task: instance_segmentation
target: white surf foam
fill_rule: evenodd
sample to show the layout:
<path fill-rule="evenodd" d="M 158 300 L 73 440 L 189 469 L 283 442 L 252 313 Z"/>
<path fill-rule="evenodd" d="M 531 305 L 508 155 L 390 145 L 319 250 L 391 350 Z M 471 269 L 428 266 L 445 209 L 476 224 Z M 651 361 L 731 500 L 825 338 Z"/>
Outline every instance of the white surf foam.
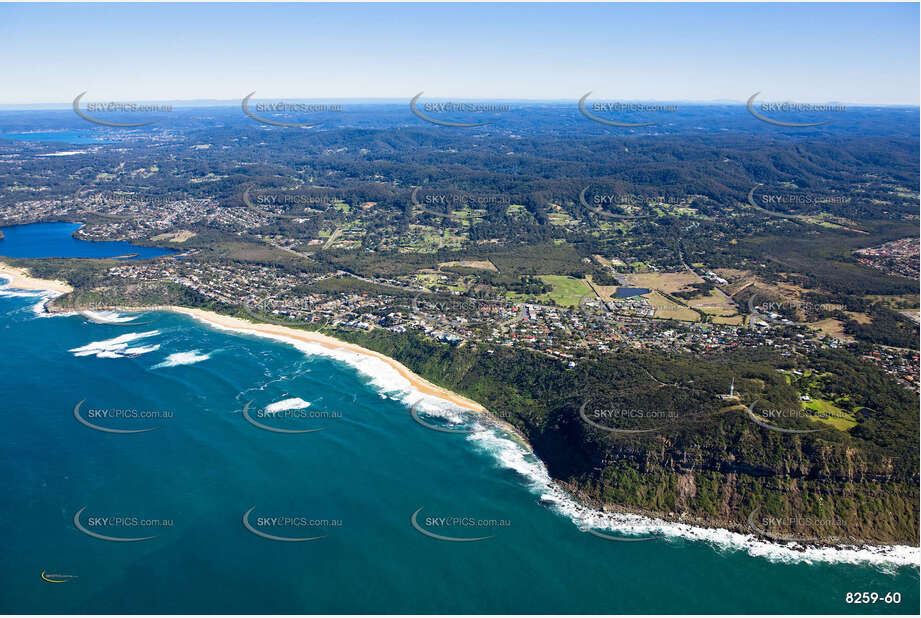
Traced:
<path fill-rule="evenodd" d="M 428 416 L 433 416 L 443 420 L 452 425 L 469 427 L 472 420 L 476 419 L 480 414 L 459 407 L 449 401 L 433 396 L 424 394 L 418 391 L 413 391 L 402 398 L 403 403 Z M 482 427 L 475 422 L 474 427 Z"/>
<path fill-rule="evenodd" d="M 378 358 L 340 348 L 329 348 L 318 343 L 306 342 L 290 337 L 273 333 L 268 333 L 246 328 L 231 328 L 197 316 L 192 316 L 218 330 L 246 334 L 289 344 L 307 355 L 327 357 L 347 363 L 365 377 L 370 379 L 370 384 L 384 397 L 389 397 L 411 403 L 417 397 L 421 395 L 398 371 L 386 362 Z"/>
<path fill-rule="evenodd" d="M 211 353 L 201 354 L 198 349 L 189 351 L 169 354 L 164 361 L 153 366 L 153 369 L 174 367 L 193 364 L 207 360 L 211 357 Z"/>
<path fill-rule="evenodd" d="M 145 354 L 156 351 L 160 349 L 160 344 L 152 344 L 152 345 L 136 347 L 130 347 L 125 349 L 124 352 L 125 355 L 140 355 Z"/>
<path fill-rule="evenodd" d="M 513 470 L 521 475 L 532 492 L 539 496 L 540 500 L 581 528 L 613 531 L 628 537 L 660 536 L 667 541 L 682 539 L 706 542 L 721 550 L 740 551 L 775 562 L 783 562 L 872 564 L 886 570 L 901 566 L 921 564 L 921 548 L 909 546 L 840 546 L 836 547 L 806 546 L 795 543 L 780 544 L 762 540 L 754 536 L 717 528 L 709 528 L 674 522 L 627 513 L 610 513 L 582 505 L 565 490 L 552 480 L 545 465 L 532 453 L 506 435 L 501 428 L 484 426 L 467 438 L 478 448 L 494 457 L 502 467 Z"/>
<path fill-rule="evenodd" d="M 105 324 L 111 324 L 131 322 L 137 319 L 138 316 L 134 315 L 123 315 L 115 311 L 88 311 L 81 311 L 81 315 L 93 322 Z"/>
<path fill-rule="evenodd" d="M 531 491 L 554 510 L 581 528 L 604 529 L 627 535 L 661 535 L 666 540 L 683 539 L 706 542 L 722 550 L 741 551 L 776 562 L 792 562 L 871 563 L 885 570 L 899 566 L 921 564 L 921 548 L 908 546 L 822 547 L 801 547 L 794 543 L 784 545 L 761 540 L 753 536 L 716 528 L 706 528 L 630 514 L 608 513 L 582 505 L 551 478 L 544 463 L 497 425 L 478 420 L 467 440 L 496 459 L 500 465 L 519 473 Z M 390 365 L 380 359 L 347 350 L 328 348 L 319 344 L 303 342 L 289 337 L 242 328 L 231 328 L 194 316 L 199 320 L 219 330 L 241 333 L 288 343 L 306 354 L 324 356 L 346 362 L 368 378 L 383 397 L 399 400 L 409 407 L 417 403 L 425 413 L 442 416 L 452 422 L 460 423 L 469 419 L 469 415 L 450 402 L 418 391 Z"/>
<path fill-rule="evenodd" d="M 319 356 L 338 360 L 348 364 L 369 380 L 370 384 L 382 398 L 398 401 L 408 406 L 418 405 L 417 409 L 427 414 L 440 417 L 452 424 L 460 425 L 469 422 L 471 413 L 444 399 L 423 393 L 417 389 L 390 364 L 376 357 L 341 348 L 330 348 L 318 343 L 306 342 L 280 334 L 268 333 L 246 328 L 232 328 L 210 321 L 203 317 L 191 316 L 217 330 L 246 334 L 289 344 L 308 356 Z"/>
<path fill-rule="evenodd" d="M 0 296 L 7 297 L 39 297 L 41 300 L 32 308 L 35 314 L 46 314 L 45 309 L 46 304 L 51 300 L 64 294 L 50 290 L 27 290 L 15 288 L 11 286 L 13 280 L 0 274 Z"/>
<path fill-rule="evenodd" d="M 129 343 L 142 339 L 144 339 L 161 334 L 158 330 L 124 334 L 114 338 L 90 343 L 86 345 L 68 350 L 78 357 L 93 356 L 100 358 L 121 358 L 149 353 L 159 349 L 159 344 L 135 347 L 130 347 Z"/>
<path fill-rule="evenodd" d="M 48 292 L 40 291 L 20 290 L 9 287 L 5 285 L 0 287 L 0 296 L 5 297 L 30 297 L 44 296 Z"/>
<path fill-rule="evenodd" d="M 60 294 L 50 292 L 46 292 L 41 299 L 37 304 L 33 306 L 33 312 L 37 315 L 51 315 L 46 312 L 46 305 L 54 298 Z"/>
<path fill-rule="evenodd" d="M 271 403 L 265 407 L 265 411 L 271 413 L 290 410 L 304 409 L 310 406 L 312 404 L 300 398 L 290 398 Z"/>

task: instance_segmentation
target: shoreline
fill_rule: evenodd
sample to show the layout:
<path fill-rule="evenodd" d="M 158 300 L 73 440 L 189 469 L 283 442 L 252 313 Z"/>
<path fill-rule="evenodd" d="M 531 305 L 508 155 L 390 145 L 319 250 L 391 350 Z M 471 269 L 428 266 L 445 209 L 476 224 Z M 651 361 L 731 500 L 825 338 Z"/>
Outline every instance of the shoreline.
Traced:
<path fill-rule="evenodd" d="M 500 427 L 529 452 L 534 453 L 533 447 L 524 435 L 515 427 L 509 423 L 498 418 L 480 403 L 446 388 L 439 386 L 420 376 L 395 359 L 373 350 L 322 333 L 262 322 L 255 322 L 242 318 L 226 315 L 203 309 L 178 306 L 164 306 L 157 309 L 186 315 L 214 327 L 240 333 L 251 334 L 279 341 L 293 340 L 299 342 L 317 344 L 331 351 L 344 351 L 379 360 L 393 369 L 410 384 L 411 388 L 425 396 L 432 397 L 445 401 L 464 410 L 486 416 L 490 422 Z"/>
<path fill-rule="evenodd" d="M 462 409 L 483 414 L 489 413 L 485 407 L 473 400 L 430 382 L 394 359 L 378 352 L 321 333 L 268 323 L 256 322 L 203 309 L 172 305 L 156 306 L 118 306 L 96 307 L 91 309 L 45 310 L 50 314 L 89 311 L 115 311 L 129 313 L 133 312 L 164 311 L 185 315 L 216 328 L 273 339 L 277 341 L 292 340 L 303 343 L 317 344 L 331 351 L 343 351 L 380 360 L 393 369 L 416 390 L 424 395 L 444 400 Z"/>
<path fill-rule="evenodd" d="M 329 350 L 341 350 L 378 359 L 392 368 L 415 389 L 424 395 L 435 397 L 449 402 L 463 409 L 488 415 L 488 410 L 477 402 L 447 389 L 434 384 L 418 375 L 394 359 L 378 352 L 320 333 L 267 323 L 255 322 L 202 309 L 177 306 L 137 307 L 123 307 L 113 306 L 105 309 L 125 312 L 159 310 L 183 314 L 210 325 L 225 329 L 276 338 L 286 338 L 305 343 L 317 344 Z M 7 280 L 6 288 L 30 291 L 46 291 L 62 294 L 73 292 L 73 288 L 64 281 L 33 278 L 27 269 L 12 266 L 0 260 L 0 279 Z M 510 430 L 527 445 L 525 438 L 513 427 L 509 425 L 505 428 Z M 494 418 L 503 425 L 507 424 Z"/>
<path fill-rule="evenodd" d="M 672 519 L 660 514 L 625 508 L 608 508 L 595 504 L 547 475 L 541 484 L 546 483 L 550 496 L 541 496 L 541 503 L 547 498 L 565 518 L 592 521 L 597 528 L 617 530 L 625 526 L 636 534 L 662 534 L 666 537 L 712 542 L 717 546 L 741 550 L 753 557 L 761 557 L 781 562 L 798 561 L 903 566 L 921 565 L 921 557 L 916 546 L 892 544 L 837 544 L 819 543 L 793 544 L 763 539 L 744 530 L 701 522 L 692 523 L 682 518 Z M 129 312 L 164 311 L 186 315 L 213 328 L 271 339 L 279 342 L 316 344 L 330 351 L 343 351 L 380 360 L 393 369 L 420 394 L 440 399 L 465 410 L 488 416 L 489 420 L 508 432 L 511 439 L 536 458 L 533 448 L 517 428 L 495 417 L 478 402 L 431 383 L 394 359 L 375 351 L 321 333 L 268 323 L 256 322 L 203 309 L 169 305 L 132 307 L 126 306 L 97 307 L 89 310 Z M 46 313 L 68 313 L 81 310 L 51 310 L 46 306 Z M 541 461 L 542 476 L 548 474 Z"/>
<path fill-rule="evenodd" d="M 186 315 L 214 328 L 265 338 L 287 343 L 295 342 L 319 345 L 330 351 L 343 351 L 381 361 L 407 381 L 412 389 L 424 396 L 440 399 L 466 411 L 484 415 L 493 423 L 509 433 L 512 438 L 533 455 L 534 450 L 527 438 L 514 426 L 494 415 L 480 403 L 446 388 L 439 386 L 420 376 L 398 361 L 379 352 L 318 332 L 263 322 L 257 322 L 204 309 L 172 305 L 142 306 L 113 306 L 76 309 L 72 311 L 106 311 L 133 312 L 164 311 Z M 45 311 L 52 314 L 70 311 L 58 311 L 50 309 L 46 306 Z"/>
<path fill-rule="evenodd" d="M 33 291 L 48 291 L 63 294 L 69 293 L 74 291 L 70 285 L 63 281 L 42 279 L 31 276 L 28 269 L 11 266 L 5 262 L 0 261 L 0 278 L 8 280 L 6 287 L 14 289 Z"/>
<path fill-rule="evenodd" d="M 372 357 L 384 362 L 410 383 L 412 387 L 423 394 L 445 400 L 463 409 L 479 413 L 488 413 L 487 409 L 475 401 L 432 383 L 413 372 L 408 368 L 394 359 L 378 352 L 320 333 L 267 323 L 255 322 L 202 309 L 177 306 L 166 306 L 158 309 L 187 315 L 207 324 L 230 330 L 268 336 L 275 338 L 291 339 L 305 343 L 314 343 L 330 350 L 342 350 L 365 356 Z"/>

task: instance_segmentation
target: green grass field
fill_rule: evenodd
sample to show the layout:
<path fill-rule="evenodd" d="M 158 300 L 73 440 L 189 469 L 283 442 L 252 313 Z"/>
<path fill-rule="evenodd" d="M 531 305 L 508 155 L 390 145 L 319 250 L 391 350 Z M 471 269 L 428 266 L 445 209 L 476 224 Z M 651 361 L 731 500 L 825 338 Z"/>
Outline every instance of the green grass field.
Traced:
<path fill-rule="evenodd" d="M 526 301 L 541 303 L 548 303 L 551 299 L 559 306 L 572 307 L 577 306 L 583 297 L 597 298 L 595 294 L 584 280 L 558 275 L 538 275 L 539 279 L 553 288 L 549 293 L 538 295 L 527 295 L 510 292 L 505 295 L 511 302 Z"/>
<path fill-rule="evenodd" d="M 814 399 L 808 402 L 803 402 L 803 409 L 815 412 L 808 417 L 812 420 L 830 425 L 842 431 L 846 431 L 857 425 L 856 420 L 853 415 L 843 410 L 831 402 L 823 399 Z"/>
<path fill-rule="evenodd" d="M 595 297 L 594 293 L 584 280 L 571 278 L 567 276 L 551 275 L 542 275 L 538 277 L 544 282 L 552 286 L 552 291 L 547 294 L 542 295 L 541 298 L 548 298 L 553 300 L 557 305 L 570 307 L 577 306 L 582 298 L 588 296 Z"/>
<path fill-rule="evenodd" d="M 563 301 L 572 300 L 577 304 L 580 299 L 585 296 L 595 296 L 591 289 L 584 280 L 572 278 L 567 276 L 553 275 L 541 275 L 539 278 L 546 283 L 553 286 L 553 291 L 549 295 L 561 305 Z"/>

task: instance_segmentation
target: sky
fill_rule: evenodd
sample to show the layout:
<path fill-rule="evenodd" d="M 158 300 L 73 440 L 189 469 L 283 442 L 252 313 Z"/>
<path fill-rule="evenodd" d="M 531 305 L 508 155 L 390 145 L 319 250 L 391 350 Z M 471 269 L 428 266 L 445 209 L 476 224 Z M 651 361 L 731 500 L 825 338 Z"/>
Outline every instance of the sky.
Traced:
<path fill-rule="evenodd" d="M 574 100 L 593 90 L 592 99 L 662 101 L 743 101 L 759 90 L 759 100 L 919 105 L 919 4 L 784 4 L 137 4 L 0 4 L 0 104 L 70 103 L 77 94 L 88 91 L 84 101 L 238 100 L 256 90 L 256 99 L 407 99 L 424 90 L 426 98 Z"/>

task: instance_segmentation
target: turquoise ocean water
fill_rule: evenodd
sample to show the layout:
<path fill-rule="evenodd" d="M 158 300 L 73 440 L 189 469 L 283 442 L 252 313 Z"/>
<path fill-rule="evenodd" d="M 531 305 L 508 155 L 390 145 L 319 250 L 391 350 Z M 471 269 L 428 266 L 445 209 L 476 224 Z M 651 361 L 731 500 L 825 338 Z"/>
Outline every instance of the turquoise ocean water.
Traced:
<path fill-rule="evenodd" d="M 916 613 L 920 607 L 918 567 L 819 560 L 810 554 L 744 541 L 741 535 L 667 528 L 665 537 L 639 542 L 613 542 L 583 530 L 585 523 L 614 536 L 627 525 L 579 509 L 550 483 L 541 464 L 500 430 L 425 399 L 421 419 L 437 427 L 475 430 L 465 434 L 439 432 L 415 422 L 409 408 L 419 397 L 377 362 L 215 329 L 185 316 L 163 313 L 43 316 L 39 296 L 0 288 L 0 391 L 3 395 L 0 470 L 4 479 L 0 573 L 0 612 L 405 613 L 743 613 Z M 848 605 L 846 593 L 900 592 L 901 604 Z M 455 538 L 490 537 L 477 541 L 446 541 L 423 533 Z M 320 539 L 294 542 L 269 539 L 265 536 Z M 295 431 L 321 429 L 307 433 L 279 433 L 262 427 Z"/>

